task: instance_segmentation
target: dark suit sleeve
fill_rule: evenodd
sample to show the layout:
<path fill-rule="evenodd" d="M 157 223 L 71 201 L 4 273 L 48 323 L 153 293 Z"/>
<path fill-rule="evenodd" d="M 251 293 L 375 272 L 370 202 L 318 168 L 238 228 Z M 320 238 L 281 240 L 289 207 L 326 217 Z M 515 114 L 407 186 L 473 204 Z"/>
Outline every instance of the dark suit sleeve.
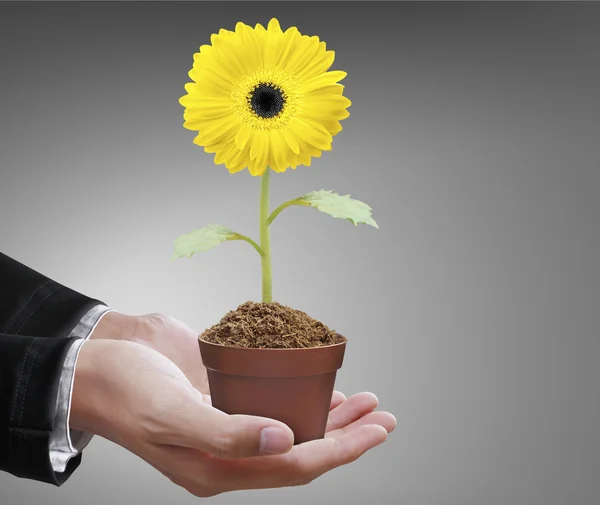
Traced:
<path fill-rule="evenodd" d="M 49 454 L 50 437 L 56 415 L 59 381 L 67 352 L 76 339 L 68 336 L 88 310 L 102 302 L 87 297 L 55 282 L 14 260 L 0 253 L 0 470 L 21 477 L 59 485 L 66 481 L 81 462 L 81 454 L 71 459 L 64 473 L 54 473 Z"/>

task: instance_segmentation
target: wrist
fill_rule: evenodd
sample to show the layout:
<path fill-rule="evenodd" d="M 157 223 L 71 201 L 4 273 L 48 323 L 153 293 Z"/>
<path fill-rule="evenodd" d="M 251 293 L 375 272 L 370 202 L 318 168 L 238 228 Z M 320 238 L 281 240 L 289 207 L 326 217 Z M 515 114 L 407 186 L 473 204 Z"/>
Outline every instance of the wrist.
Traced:
<path fill-rule="evenodd" d="M 115 311 L 110 311 L 103 315 L 88 339 L 93 340 L 129 340 L 135 333 L 138 323 L 138 317 L 126 315 Z"/>
<path fill-rule="evenodd" d="M 120 341 L 108 340 L 87 341 L 82 345 L 75 369 L 69 424 L 70 428 L 102 436 L 107 438 L 111 432 L 112 416 L 112 407 L 110 399 L 117 394 L 112 380 L 114 373 L 113 369 L 120 353 Z"/>
<path fill-rule="evenodd" d="M 102 350 L 102 343 L 87 340 L 81 347 L 75 368 L 69 423 L 70 428 L 96 434 L 97 414 L 101 409 L 98 405 L 101 399 L 96 394 L 95 389 L 100 378 L 99 370 L 102 366 L 98 355 L 98 351 Z"/>

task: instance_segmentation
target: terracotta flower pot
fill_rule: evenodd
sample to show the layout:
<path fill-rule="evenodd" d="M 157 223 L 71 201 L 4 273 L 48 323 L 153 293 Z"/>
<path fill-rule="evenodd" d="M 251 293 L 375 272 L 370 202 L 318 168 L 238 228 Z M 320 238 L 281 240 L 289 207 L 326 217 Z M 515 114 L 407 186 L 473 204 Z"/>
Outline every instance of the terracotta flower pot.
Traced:
<path fill-rule="evenodd" d="M 281 421 L 293 430 L 296 444 L 324 437 L 337 370 L 342 366 L 347 339 L 340 336 L 343 341 L 337 344 L 320 347 L 292 349 L 271 349 L 224 346 L 207 342 L 199 338 L 199 344 L 203 362 L 207 369 L 212 402 L 214 407 L 228 414 L 241 414 L 261 416 Z"/>

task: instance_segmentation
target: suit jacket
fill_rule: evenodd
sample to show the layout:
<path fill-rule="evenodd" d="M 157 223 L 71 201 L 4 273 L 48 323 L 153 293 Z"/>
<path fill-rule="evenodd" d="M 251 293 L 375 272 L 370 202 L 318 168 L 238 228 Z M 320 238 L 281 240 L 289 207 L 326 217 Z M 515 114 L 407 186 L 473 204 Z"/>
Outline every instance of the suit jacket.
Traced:
<path fill-rule="evenodd" d="M 51 463 L 49 453 L 50 436 L 54 429 L 57 406 L 59 381 L 67 352 L 76 339 L 68 335 L 89 309 L 102 303 L 59 284 L 1 253 L 0 254 L 0 471 L 5 471 L 17 476 L 59 485 L 66 481 L 81 462 L 81 453 L 69 461 L 65 472 L 55 472 Z"/>

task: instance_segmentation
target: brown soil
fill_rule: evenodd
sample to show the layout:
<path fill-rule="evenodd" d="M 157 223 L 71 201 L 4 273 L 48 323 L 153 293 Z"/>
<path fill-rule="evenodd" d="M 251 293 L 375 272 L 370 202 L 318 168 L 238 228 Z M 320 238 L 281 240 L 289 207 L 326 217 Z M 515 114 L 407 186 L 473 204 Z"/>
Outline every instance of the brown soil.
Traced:
<path fill-rule="evenodd" d="M 337 334 L 322 323 L 310 317 L 305 313 L 282 305 L 278 303 L 246 302 L 224 316 L 219 323 L 205 331 L 201 336 L 202 340 L 212 343 L 238 347 L 261 348 L 304 348 L 317 347 L 336 344 L 342 340 Z"/>

